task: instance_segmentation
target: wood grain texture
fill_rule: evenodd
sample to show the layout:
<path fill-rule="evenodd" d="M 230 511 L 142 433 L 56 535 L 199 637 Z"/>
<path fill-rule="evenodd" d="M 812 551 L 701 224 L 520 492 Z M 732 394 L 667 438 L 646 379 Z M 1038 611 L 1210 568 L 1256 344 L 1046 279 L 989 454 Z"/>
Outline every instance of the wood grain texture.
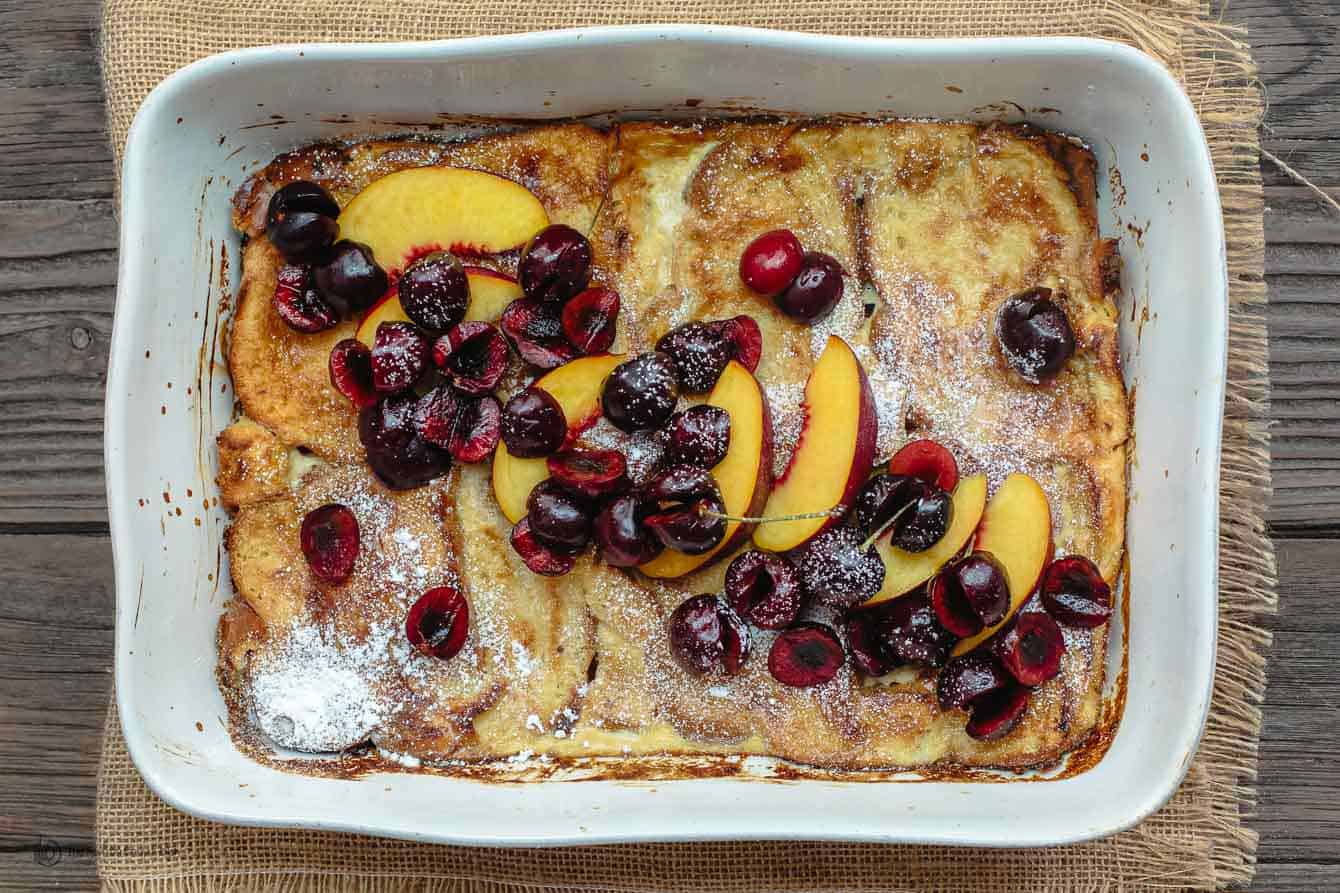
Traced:
<path fill-rule="evenodd" d="M 94 785 L 102 715 L 110 682 L 112 594 L 101 463 L 102 402 L 116 271 L 115 177 L 103 132 L 104 114 L 94 42 L 98 0 L 2 0 L 0 9 L 0 227 L 0 469 L 0 718 L 0 890 L 96 890 L 92 829 Z M 1340 758 L 1333 740 L 1340 685 L 1335 643 L 1340 635 L 1340 217 L 1266 161 L 1267 277 L 1270 287 L 1275 493 L 1271 516 L 1280 558 L 1281 596 L 1261 747 L 1258 814 L 1252 824 L 1262 834 L 1255 891 L 1340 890 Z M 1269 102 L 1263 145 L 1340 198 L 1340 11 L 1333 0 L 1232 0 L 1226 17 L 1247 24 Z"/>

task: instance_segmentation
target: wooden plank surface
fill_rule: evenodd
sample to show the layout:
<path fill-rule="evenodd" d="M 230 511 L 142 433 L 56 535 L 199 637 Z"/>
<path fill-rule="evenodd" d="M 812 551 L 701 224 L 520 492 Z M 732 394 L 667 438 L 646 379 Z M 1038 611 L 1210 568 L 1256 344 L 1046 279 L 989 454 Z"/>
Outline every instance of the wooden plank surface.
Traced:
<path fill-rule="evenodd" d="M 0 475 L 0 730 L 0 890 L 96 890 L 92 822 L 98 742 L 110 676 L 112 592 L 101 466 L 101 404 L 115 284 L 116 244 L 111 156 L 102 133 L 104 113 L 95 52 L 96 0 L 0 0 L 0 219 Z M 1270 510 L 1281 570 L 1281 600 L 1262 735 L 1258 814 L 1252 824 L 1262 835 L 1255 890 L 1340 890 L 1340 750 L 1333 742 L 1340 687 L 1335 644 L 1340 633 L 1340 216 L 1267 162 L 1267 272 L 1269 281 L 1276 493 Z M 1340 11 L 1333 0 L 1233 0 L 1226 18 L 1247 23 L 1270 104 L 1263 145 L 1340 196 Z"/>

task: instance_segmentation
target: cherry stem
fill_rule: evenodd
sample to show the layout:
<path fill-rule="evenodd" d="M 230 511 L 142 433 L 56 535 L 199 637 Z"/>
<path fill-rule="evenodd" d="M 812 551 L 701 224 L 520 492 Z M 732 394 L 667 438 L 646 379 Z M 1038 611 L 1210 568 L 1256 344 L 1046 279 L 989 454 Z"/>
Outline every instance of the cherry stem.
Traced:
<path fill-rule="evenodd" d="M 872 546 L 883 534 L 889 530 L 900 517 L 915 505 L 915 502 L 910 502 L 897 511 L 861 544 L 860 549 L 863 552 Z"/>
<path fill-rule="evenodd" d="M 737 516 L 715 511 L 701 506 L 699 510 L 701 515 L 742 523 L 751 523 L 756 524 L 789 521 L 839 517 L 841 508 L 836 506 L 828 510 L 779 516 L 765 517 Z"/>

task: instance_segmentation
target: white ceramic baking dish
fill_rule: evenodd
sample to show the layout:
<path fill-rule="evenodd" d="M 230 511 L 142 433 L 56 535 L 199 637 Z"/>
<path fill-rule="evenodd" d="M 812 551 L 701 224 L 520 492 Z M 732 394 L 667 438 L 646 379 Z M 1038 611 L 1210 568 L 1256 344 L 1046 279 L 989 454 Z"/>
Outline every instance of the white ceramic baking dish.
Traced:
<path fill-rule="evenodd" d="M 133 760 L 152 789 L 180 810 L 224 822 L 346 830 L 442 842 L 519 845 L 665 840 L 796 838 L 1000 846 L 1050 844 L 1099 837 L 1133 824 L 1167 801 L 1187 769 L 1203 726 L 1210 695 L 1216 636 L 1218 462 L 1226 344 L 1226 272 L 1220 210 L 1209 154 L 1191 105 L 1159 63 L 1122 45 L 1081 39 L 927 40 L 849 39 L 730 28 L 649 26 L 554 32 L 436 43 L 282 46 L 237 52 L 200 61 L 166 80 L 147 99 L 131 129 L 124 166 L 119 287 L 107 391 L 106 466 L 118 596 L 116 678 L 121 721 Z M 1125 268 L 1122 344 L 1128 383 L 1137 394 L 1129 521 L 1129 688 L 1123 721 L 1108 754 L 1094 769 L 1064 780 L 1043 782 L 767 783 L 740 777 L 640 784 L 615 782 L 500 784 L 409 774 L 338 780 L 281 772 L 247 759 L 230 741 L 214 676 L 216 619 L 229 592 L 221 540 L 226 520 L 215 499 L 213 440 L 233 412 L 219 341 L 238 264 L 238 241 L 230 226 L 229 198 L 244 176 L 279 152 L 319 138 L 476 116 L 555 118 L 601 113 L 699 115 L 745 108 L 818 115 L 840 113 L 1032 121 L 1086 138 L 1100 161 L 1101 228 L 1120 239 Z"/>

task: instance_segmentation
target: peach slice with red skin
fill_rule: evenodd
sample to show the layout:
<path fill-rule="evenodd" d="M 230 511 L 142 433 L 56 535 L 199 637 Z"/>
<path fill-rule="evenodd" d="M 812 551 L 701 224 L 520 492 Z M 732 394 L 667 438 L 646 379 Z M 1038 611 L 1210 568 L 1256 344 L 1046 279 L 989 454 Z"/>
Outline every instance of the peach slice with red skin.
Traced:
<path fill-rule="evenodd" d="M 772 431 L 768 403 L 757 380 L 742 364 L 732 359 L 727 365 L 706 399 L 706 404 L 724 409 L 730 417 L 729 443 L 725 457 L 710 470 L 718 485 L 726 514 L 742 517 L 755 516 L 767 501 L 772 483 Z M 690 555 L 668 549 L 639 568 L 643 573 L 654 578 L 676 578 L 697 570 L 731 554 L 748 539 L 754 525 L 736 521 L 727 521 L 724 536 L 720 543 L 704 554 Z"/>
<path fill-rule="evenodd" d="M 495 322 L 508 304 L 522 296 L 519 284 L 507 275 L 487 268 L 467 265 L 463 268 L 466 274 L 469 291 L 469 302 L 464 321 Z M 357 328 L 355 337 L 368 346 L 372 346 L 377 327 L 384 322 L 410 321 L 400 304 L 397 289 L 393 286 L 368 309 Z"/>
<path fill-rule="evenodd" d="M 1010 607 L 1002 621 L 958 642 L 953 651 L 954 656 L 965 654 L 992 636 L 1016 614 L 1035 588 L 1052 554 L 1052 525 L 1050 509 L 1046 495 L 1035 479 L 1017 471 L 1007 477 L 985 506 L 974 544 L 974 549 L 991 553 L 1004 570 L 1010 594 Z"/>
<path fill-rule="evenodd" d="M 546 391 L 558 402 L 568 423 L 568 440 L 592 425 L 600 416 L 600 397 L 604 382 L 612 370 L 624 360 L 626 356 L 605 354 L 580 358 L 552 370 L 534 382 L 534 386 Z M 516 523 L 527 513 L 527 501 L 533 487 L 550 476 L 545 458 L 522 458 L 512 455 L 501 442 L 494 455 L 492 470 L 492 485 L 495 498 L 500 508 L 509 521 Z"/>
<path fill-rule="evenodd" d="M 877 434 L 877 415 L 867 376 L 851 347 L 838 336 L 830 337 L 804 388 L 805 426 L 787 468 L 777 482 L 763 512 L 763 517 L 775 517 L 818 512 L 849 505 L 868 475 L 874 457 Z M 768 522 L 757 527 L 753 541 L 762 549 L 778 552 L 791 550 L 836 523 L 837 518 L 818 518 Z"/>
<path fill-rule="evenodd" d="M 542 204 L 529 190 L 514 181 L 482 171 L 448 167 L 424 167 L 399 171 L 375 180 L 353 198 L 339 216 L 340 237 L 369 245 L 378 263 L 389 271 L 402 270 L 416 254 L 431 246 L 470 256 L 494 254 L 519 247 L 550 223 Z"/>

